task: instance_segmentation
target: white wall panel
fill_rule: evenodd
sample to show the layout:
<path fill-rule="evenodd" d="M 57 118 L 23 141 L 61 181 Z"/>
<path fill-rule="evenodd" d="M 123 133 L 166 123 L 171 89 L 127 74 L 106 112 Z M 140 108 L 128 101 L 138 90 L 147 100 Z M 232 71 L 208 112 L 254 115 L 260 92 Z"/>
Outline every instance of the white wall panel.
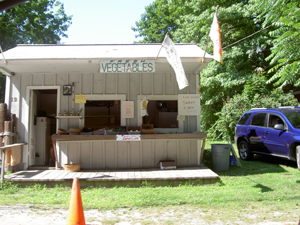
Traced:
<path fill-rule="evenodd" d="M 152 93 L 152 82 L 151 84 L 152 77 L 151 79 L 152 75 L 153 74 L 146 73 L 142 73 L 141 76 L 141 94 L 146 95 L 151 95 Z"/>
<path fill-rule="evenodd" d="M 198 161 L 198 153 L 197 144 L 197 140 L 191 140 L 190 143 L 190 160 L 189 164 L 192 165 L 197 165 Z"/>
<path fill-rule="evenodd" d="M 106 73 L 105 80 L 105 93 L 108 94 L 115 94 L 116 92 L 117 79 L 115 78 L 117 78 L 117 74 L 112 73 L 108 73 L 107 75 Z"/>
<path fill-rule="evenodd" d="M 166 143 L 166 147 L 167 159 L 170 160 L 175 160 L 177 163 L 177 140 L 167 140 Z"/>
<path fill-rule="evenodd" d="M 92 163 L 90 159 L 91 159 L 92 150 L 91 147 L 91 143 L 89 142 L 81 142 L 80 149 L 80 163 L 82 168 L 91 168 Z"/>
<path fill-rule="evenodd" d="M 128 168 L 129 164 L 128 166 L 128 151 L 127 142 L 117 142 L 117 148 L 116 153 L 117 151 L 116 155 L 117 159 L 117 168 Z"/>
<path fill-rule="evenodd" d="M 142 167 L 154 167 L 155 164 L 154 159 L 153 145 L 153 141 L 144 141 L 140 144 L 142 144 Z"/>
<path fill-rule="evenodd" d="M 57 141 L 58 161 L 58 167 L 63 167 L 64 164 L 69 163 L 81 163 L 81 168 L 88 169 L 98 169 L 137 168 L 160 167 L 156 164 L 161 160 L 175 160 L 178 166 L 194 166 L 198 165 L 201 152 L 201 141 L 193 139 L 191 140 L 188 139 L 184 140 L 146 140 L 129 142 L 125 141 L 120 142 L 116 141 L 68 141 L 70 142 L 62 141 Z"/>
<path fill-rule="evenodd" d="M 129 167 L 132 168 L 137 168 L 141 167 L 141 159 L 140 142 L 128 142 L 129 147 L 128 148 L 130 152 L 129 151 L 130 162 Z"/>
<path fill-rule="evenodd" d="M 44 86 L 44 74 L 32 74 L 32 86 Z"/>
<path fill-rule="evenodd" d="M 78 93 L 77 91 L 76 89 L 76 94 L 91 94 L 94 93 L 91 91 L 93 91 L 91 87 L 91 85 L 93 82 L 93 78 L 92 74 L 82 74 L 81 77 L 81 84 L 79 83 L 75 85 L 79 88 Z M 80 84 L 81 86 L 81 93 L 80 92 Z"/>
<path fill-rule="evenodd" d="M 116 159 L 115 150 L 115 142 L 113 141 L 108 141 L 104 143 L 105 149 L 104 148 L 105 154 L 105 168 L 116 168 L 115 159 Z"/>
<path fill-rule="evenodd" d="M 103 85 L 105 78 L 104 80 L 105 74 L 103 74 L 95 73 L 93 77 L 93 94 L 101 94 L 105 91 L 103 91 L 103 86 L 105 85 Z"/>
<path fill-rule="evenodd" d="M 171 74 L 166 73 L 165 76 L 165 94 L 168 95 L 175 95 L 177 93 L 178 89 L 178 85 L 176 79 L 175 72 L 174 74 L 173 70 Z"/>
<path fill-rule="evenodd" d="M 18 74 L 11 78 L 11 86 L 14 86 L 11 91 L 11 95 L 18 94 L 19 91 L 19 105 L 20 109 L 16 118 L 21 118 L 18 122 L 18 132 L 20 135 L 20 141 L 25 140 L 28 122 L 28 114 L 26 106 L 28 103 L 26 97 L 26 90 L 27 86 L 50 86 L 57 85 L 61 87 L 60 96 L 60 111 L 63 115 L 63 111 L 70 113 L 72 109 L 72 97 L 62 95 L 62 86 L 75 83 L 75 94 L 89 94 L 93 95 L 118 94 L 126 94 L 126 100 L 134 101 L 135 107 L 135 118 L 127 119 L 127 125 L 132 126 L 140 125 L 137 120 L 138 110 L 138 106 L 137 95 L 171 95 L 176 96 L 180 93 L 189 94 L 187 93 L 195 94 L 197 91 L 197 76 L 191 74 L 187 74 L 189 80 L 190 86 L 180 91 L 179 92 L 178 87 L 174 72 L 173 70 L 170 77 L 170 72 L 152 74 L 148 73 L 142 74 L 112 74 L 88 73 L 82 72 L 84 73 L 56 73 L 34 74 Z M 197 117 L 186 117 L 186 121 L 184 123 L 184 132 L 193 132 L 197 130 Z M 76 128 L 80 125 L 78 120 L 65 119 L 60 121 L 60 128 L 65 129 Z M 74 104 L 75 113 L 80 111 L 79 104 Z"/>
<path fill-rule="evenodd" d="M 179 140 L 179 147 L 178 145 L 179 151 L 179 157 L 177 163 L 178 167 L 179 166 L 189 165 L 190 160 L 189 162 L 190 157 L 189 152 L 190 154 L 190 148 L 189 141 L 187 140 Z"/>
<path fill-rule="evenodd" d="M 20 99 L 21 103 L 20 105 L 21 109 L 20 116 L 16 115 L 17 119 L 17 132 L 19 133 L 20 137 L 19 141 L 22 142 L 28 141 L 27 138 L 28 133 L 29 113 L 29 99 L 26 99 L 27 86 L 30 86 L 31 84 L 30 75 L 28 74 L 26 75 L 24 75 L 20 76 L 20 81 L 19 80 L 15 80 L 12 82 L 21 82 L 21 86 L 20 88 L 21 90 L 20 95 L 21 93 Z"/>
<path fill-rule="evenodd" d="M 56 75 L 54 74 L 44 74 L 44 85 L 47 86 L 54 86 L 56 85 L 55 82 Z"/>
<path fill-rule="evenodd" d="M 153 79 L 153 89 L 154 95 L 163 95 L 164 93 L 164 86 L 165 74 L 154 74 Z"/>
<path fill-rule="evenodd" d="M 104 142 L 92 142 L 92 168 L 104 168 L 105 166 L 104 154 L 103 145 Z"/>
<path fill-rule="evenodd" d="M 153 142 L 154 146 L 154 162 L 156 166 L 157 164 L 160 160 L 166 160 L 166 148 L 165 143 L 166 145 L 165 141 L 160 141 L 156 140 L 158 141 Z"/>
<path fill-rule="evenodd" d="M 188 86 L 189 90 L 189 93 L 197 93 L 197 86 L 196 79 L 196 75 L 192 74 L 186 74 L 187 78 L 189 82 L 189 88 Z"/>
<path fill-rule="evenodd" d="M 118 74 L 118 93 L 116 94 L 127 94 L 128 92 L 128 86 L 129 74 Z"/>
<path fill-rule="evenodd" d="M 68 163 L 71 163 L 76 164 L 81 163 L 80 145 L 80 143 L 78 142 L 69 142 L 68 145 L 68 150 L 67 152 L 69 160 Z"/>

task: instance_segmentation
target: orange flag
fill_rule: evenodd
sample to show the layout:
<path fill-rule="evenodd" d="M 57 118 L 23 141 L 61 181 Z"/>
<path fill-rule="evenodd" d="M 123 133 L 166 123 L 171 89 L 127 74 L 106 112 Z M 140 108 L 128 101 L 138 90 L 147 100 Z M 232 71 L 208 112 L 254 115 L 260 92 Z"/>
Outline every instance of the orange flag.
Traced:
<path fill-rule="evenodd" d="M 213 22 L 211 26 L 211 29 L 209 35 L 213 42 L 214 48 L 214 59 L 218 61 L 222 64 L 223 64 L 222 51 L 221 36 L 220 31 L 220 27 L 217 18 L 216 13 L 214 16 Z"/>

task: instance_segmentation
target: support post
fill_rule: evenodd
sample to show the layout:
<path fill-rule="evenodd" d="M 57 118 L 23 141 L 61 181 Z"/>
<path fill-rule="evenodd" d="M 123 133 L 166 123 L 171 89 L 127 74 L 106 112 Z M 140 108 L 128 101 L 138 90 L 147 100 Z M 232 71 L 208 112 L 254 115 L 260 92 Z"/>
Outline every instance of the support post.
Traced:
<path fill-rule="evenodd" d="M 0 106 L 0 133 L 2 134 L 4 131 L 4 122 L 6 119 L 6 115 L 7 107 L 6 103 L 1 103 Z M 4 137 L 0 136 L 0 147 L 3 146 L 3 138 Z"/>
<path fill-rule="evenodd" d="M 2 149 L 2 156 L 1 171 L 1 186 L 3 186 L 4 176 L 5 162 L 5 149 Z"/>

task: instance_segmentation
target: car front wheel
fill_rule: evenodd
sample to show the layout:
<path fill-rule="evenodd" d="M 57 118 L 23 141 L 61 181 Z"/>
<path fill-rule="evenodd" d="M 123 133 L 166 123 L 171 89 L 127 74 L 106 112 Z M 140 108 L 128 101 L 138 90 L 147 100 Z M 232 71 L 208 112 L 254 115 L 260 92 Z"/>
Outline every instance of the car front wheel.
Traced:
<path fill-rule="evenodd" d="M 251 160 L 253 157 L 253 155 L 250 150 L 249 147 L 248 143 L 245 141 L 241 141 L 238 145 L 238 149 L 240 158 L 243 160 Z"/>
<path fill-rule="evenodd" d="M 298 169 L 300 172 L 300 146 L 297 146 L 296 151 L 296 160 Z"/>

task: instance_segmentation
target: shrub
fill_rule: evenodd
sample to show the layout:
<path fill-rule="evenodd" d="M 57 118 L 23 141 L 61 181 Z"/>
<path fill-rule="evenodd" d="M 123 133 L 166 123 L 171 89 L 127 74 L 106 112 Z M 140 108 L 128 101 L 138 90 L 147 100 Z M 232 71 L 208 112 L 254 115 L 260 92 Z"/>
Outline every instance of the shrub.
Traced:
<path fill-rule="evenodd" d="M 208 135 L 213 138 L 221 138 L 230 137 L 232 141 L 234 137 L 235 127 L 239 119 L 244 113 L 252 108 L 273 108 L 283 106 L 299 106 L 299 103 L 295 97 L 290 93 L 285 93 L 280 89 L 275 89 L 268 94 L 256 94 L 255 93 L 253 97 L 249 92 L 245 92 L 241 94 L 236 95 L 225 104 L 220 112 L 216 113 L 218 118 L 214 125 L 208 130 Z"/>

